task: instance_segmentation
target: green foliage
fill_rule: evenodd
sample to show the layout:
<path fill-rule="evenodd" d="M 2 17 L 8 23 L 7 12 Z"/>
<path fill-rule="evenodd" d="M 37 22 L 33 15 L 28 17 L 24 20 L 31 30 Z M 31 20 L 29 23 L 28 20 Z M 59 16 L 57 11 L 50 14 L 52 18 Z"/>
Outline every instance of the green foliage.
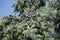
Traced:
<path fill-rule="evenodd" d="M 55 40 L 55 37 L 53 36 L 54 33 L 56 33 L 54 29 L 57 24 L 55 25 L 55 21 L 57 21 L 60 18 L 60 14 L 59 13 L 60 13 L 60 11 L 59 10 L 57 10 L 58 7 L 57 7 L 57 3 L 59 3 L 58 0 L 43 0 L 43 3 L 42 0 L 16 0 L 16 4 L 13 4 L 13 6 L 15 9 L 14 9 L 14 12 L 18 12 L 20 16 L 17 16 L 17 15 L 9 15 L 9 16 L 4 17 L 0 20 L 0 40 Z M 46 4 L 45 3 L 48 2 L 49 5 L 48 6 L 45 6 Z M 54 19 L 55 17 L 56 19 Z M 54 20 L 56 20 L 54 21 Z M 57 3 L 56 2 L 57 2 Z"/>

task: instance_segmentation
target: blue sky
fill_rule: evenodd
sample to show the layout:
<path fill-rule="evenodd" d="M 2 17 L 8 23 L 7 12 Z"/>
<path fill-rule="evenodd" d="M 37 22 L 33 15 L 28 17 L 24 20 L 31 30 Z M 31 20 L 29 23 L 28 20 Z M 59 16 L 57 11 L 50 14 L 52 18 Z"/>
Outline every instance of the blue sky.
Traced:
<path fill-rule="evenodd" d="M 16 0 L 0 0 L 0 19 L 4 17 L 5 16 L 10 15 L 8 14 L 13 14 L 13 8 L 11 7 L 13 3 L 14 5 L 15 1 Z"/>

